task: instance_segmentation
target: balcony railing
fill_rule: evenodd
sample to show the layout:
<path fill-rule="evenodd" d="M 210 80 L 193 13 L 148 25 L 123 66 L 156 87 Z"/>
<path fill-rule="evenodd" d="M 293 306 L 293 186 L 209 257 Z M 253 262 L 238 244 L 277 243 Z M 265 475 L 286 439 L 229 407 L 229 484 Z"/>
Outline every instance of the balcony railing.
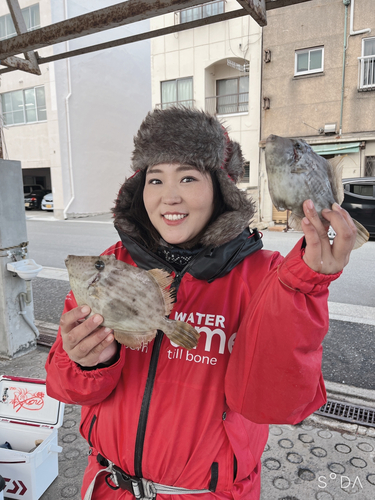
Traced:
<path fill-rule="evenodd" d="M 209 97 L 206 98 L 206 111 L 212 114 L 232 114 L 239 113 L 248 112 L 248 108 L 249 92 L 225 95 Z"/>
<path fill-rule="evenodd" d="M 159 103 L 155 105 L 155 108 L 160 109 L 167 109 L 171 107 L 181 107 L 194 108 L 195 106 L 195 100 L 191 99 L 190 100 L 186 100 L 171 102 L 163 103 Z"/>
<path fill-rule="evenodd" d="M 359 64 L 359 84 L 358 86 L 359 90 L 375 90 L 375 54 L 370 56 L 365 56 L 358 58 Z"/>

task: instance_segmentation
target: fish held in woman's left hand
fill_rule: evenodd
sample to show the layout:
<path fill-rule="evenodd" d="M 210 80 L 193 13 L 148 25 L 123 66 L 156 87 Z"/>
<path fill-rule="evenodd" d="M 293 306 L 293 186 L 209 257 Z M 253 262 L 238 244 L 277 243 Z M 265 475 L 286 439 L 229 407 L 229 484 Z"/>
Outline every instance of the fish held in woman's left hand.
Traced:
<path fill-rule="evenodd" d="M 275 135 L 271 135 L 266 139 L 265 156 L 269 190 L 273 204 L 279 211 L 288 210 L 292 212 L 288 222 L 290 227 L 297 230 L 301 230 L 301 221 L 304 216 L 303 205 L 304 200 L 311 199 L 320 218 L 327 230 L 330 224 L 321 214 L 323 209 L 331 208 L 336 201 L 340 206 L 344 198 L 344 194 L 342 182 L 342 157 L 336 157 L 329 161 L 314 152 L 311 147 L 304 140 L 283 138 Z M 353 219 L 357 229 L 357 238 L 354 248 L 360 248 L 369 238 L 369 233 L 362 225 Z"/>
<path fill-rule="evenodd" d="M 146 271 L 117 260 L 114 255 L 92 256 L 77 256 L 71 255 L 64 261 L 68 270 L 70 284 L 78 305 L 88 305 L 91 309 L 91 315 L 98 313 L 104 318 L 102 326 L 113 329 L 116 340 L 129 347 L 138 348 L 152 340 L 156 335 L 157 330 L 163 331 L 172 342 L 188 349 L 194 348 L 198 344 L 199 334 L 191 325 L 184 322 L 172 320 L 165 317 L 172 311 L 174 299 L 170 288 L 173 278 L 166 271 L 159 269 L 154 269 Z"/>

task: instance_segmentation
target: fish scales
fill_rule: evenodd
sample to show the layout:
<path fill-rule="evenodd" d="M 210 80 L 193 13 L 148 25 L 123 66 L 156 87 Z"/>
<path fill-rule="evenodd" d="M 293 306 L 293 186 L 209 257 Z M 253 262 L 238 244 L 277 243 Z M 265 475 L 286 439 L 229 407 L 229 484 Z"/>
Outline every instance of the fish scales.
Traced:
<path fill-rule="evenodd" d="M 342 171 L 341 157 L 337 157 L 329 161 L 314 152 L 311 147 L 304 140 L 284 138 L 271 134 L 266 140 L 265 155 L 269 191 L 274 206 L 279 210 L 290 210 L 292 214 L 288 221 L 289 226 L 297 230 L 301 230 L 301 221 L 304 216 L 303 204 L 307 199 L 311 199 L 323 224 L 328 228 L 330 223 L 322 216 L 322 209 L 331 209 L 334 202 L 342 204 L 344 197 L 341 175 Z M 369 234 L 365 228 L 353 219 L 357 229 L 357 238 L 354 248 L 358 248 L 369 239 Z"/>
<path fill-rule="evenodd" d="M 72 290 L 78 305 L 90 305 L 92 315 L 98 312 L 104 319 L 102 326 L 106 326 L 114 330 L 115 338 L 121 343 L 134 348 L 140 347 L 154 338 L 157 330 L 163 331 L 171 341 L 183 347 L 190 349 L 196 346 L 199 338 L 198 332 L 188 323 L 172 320 L 165 317 L 171 311 L 173 302 L 172 293 L 169 288 L 173 278 L 165 271 L 157 269 L 146 271 L 117 260 L 114 255 L 92 256 L 77 256 L 69 255 L 65 262 L 69 275 L 69 279 Z"/>

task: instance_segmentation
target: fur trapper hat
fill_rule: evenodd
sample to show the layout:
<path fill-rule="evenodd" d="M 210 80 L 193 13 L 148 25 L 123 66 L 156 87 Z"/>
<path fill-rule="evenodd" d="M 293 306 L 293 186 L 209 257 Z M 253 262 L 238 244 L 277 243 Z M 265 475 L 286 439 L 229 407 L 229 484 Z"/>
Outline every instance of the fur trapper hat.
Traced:
<path fill-rule="evenodd" d="M 216 175 L 227 210 L 209 225 L 200 242 L 205 246 L 219 246 L 235 238 L 249 225 L 254 214 L 254 202 L 246 197 L 246 193 L 237 188 L 236 183 L 244 174 L 244 160 L 239 143 L 230 140 L 226 130 L 217 118 L 202 111 L 194 109 L 172 107 L 164 110 L 156 109 L 147 115 L 134 139 L 134 149 L 132 157 L 132 168 L 135 174 L 124 182 L 121 188 L 114 208 L 115 224 L 117 228 L 139 241 L 139 231 L 133 221 L 128 219 L 127 214 L 142 176 L 137 173 L 146 171 L 148 167 L 163 163 L 176 163 L 192 165 L 202 172 L 210 172 Z"/>

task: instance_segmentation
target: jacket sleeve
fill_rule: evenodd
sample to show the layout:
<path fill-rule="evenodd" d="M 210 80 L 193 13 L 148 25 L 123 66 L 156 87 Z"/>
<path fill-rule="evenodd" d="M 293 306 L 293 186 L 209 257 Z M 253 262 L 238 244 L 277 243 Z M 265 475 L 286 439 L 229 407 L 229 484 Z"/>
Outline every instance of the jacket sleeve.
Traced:
<path fill-rule="evenodd" d="M 279 258 L 274 260 L 271 268 L 254 293 L 240 326 L 229 362 L 226 376 L 225 387 L 227 402 L 231 409 L 242 414 L 246 418 L 256 423 L 281 424 L 295 424 L 307 417 L 326 402 L 326 393 L 321 371 L 322 349 L 322 341 L 328 330 L 329 321 L 328 310 L 328 284 L 342 274 L 324 275 L 311 270 L 302 259 L 303 251 L 300 240 L 285 259 Z"/>
<path fill-rule="evenodd" d="M 69 358 L 63 348 L 61 335 L 59 329 L 56 341 L 52 347 L 48 356 L 45 367 L 47 372 L 46 385 L 48 395 L 58 400 L 66 403 L 84 405 L 91 405 L 99 403 L 109 396 L 116 386 L 120 378 L 125 359 L 125 350 L 122 346 L 120 356 L 116 363 L 108 367 L 91 370 L 83 370 L 74 362 Z M 65 301 L 64 313 L 78 306 L 71 291 Z"/>

